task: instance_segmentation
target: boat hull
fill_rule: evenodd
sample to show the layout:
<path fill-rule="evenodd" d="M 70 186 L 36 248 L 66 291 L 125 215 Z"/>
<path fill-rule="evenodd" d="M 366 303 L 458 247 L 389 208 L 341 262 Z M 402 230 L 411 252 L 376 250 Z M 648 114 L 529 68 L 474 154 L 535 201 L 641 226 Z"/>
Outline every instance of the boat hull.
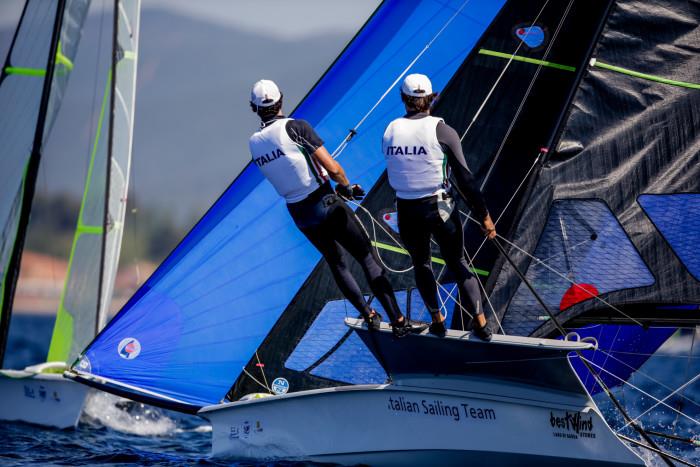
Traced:
<path fill-rule="evenodd" d="M 386 466 L 411 465 L 644 465 L 640 458 L 620 442 L 593 406 L 584 400 L 560 394 L 540 392 L 516 385 L 507 388 L 487 382 L 444 379 L 446 389 L 420 387 L 422 381 L 405 381 L 400 385 L 363 386 L 317 390 L 203 408 L 199 414 L 213 423 L 212 452 L 215 457 L 229 457 L 241 460 L 264 461 L 279 459 Z"/>
<path fill-rule="evenodd" d="M 0 420 L 7 421 L 19 421 L 62 429 L 74 427 L 78 422 L 89 388 L 64 378 L 61 374 L 38 374 L 26 371 L 2 370 L 0 374 Z"/>

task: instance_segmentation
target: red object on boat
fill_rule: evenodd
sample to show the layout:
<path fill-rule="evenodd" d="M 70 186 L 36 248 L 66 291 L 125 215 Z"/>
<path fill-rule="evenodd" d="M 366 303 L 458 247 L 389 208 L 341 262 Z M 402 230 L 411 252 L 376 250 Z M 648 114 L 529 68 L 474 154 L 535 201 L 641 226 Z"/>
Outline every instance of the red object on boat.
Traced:
<path fill-rule="evenodd" d="M 599 295 L 599 291 L 594 285 L 583 283 L 581 284 L 572 284 L 563 295 L 562 299 L 559 306 L 560 312 L 576 304 Z"/>

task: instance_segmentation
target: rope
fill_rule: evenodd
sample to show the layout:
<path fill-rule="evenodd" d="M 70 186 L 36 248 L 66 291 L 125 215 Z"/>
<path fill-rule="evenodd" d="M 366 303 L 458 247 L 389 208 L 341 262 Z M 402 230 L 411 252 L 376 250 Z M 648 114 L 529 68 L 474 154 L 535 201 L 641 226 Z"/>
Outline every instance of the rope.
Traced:
<path fill-rule="evenodd" d="M 262 383 L 247 371 L 245 367 L 242 367 L 243 372 L 255 382 L 262 387 L 271 394 L 273 394 L 272 393 L 269 388 Z"/>
<path fill-rule="evenodd" d="M 259 358 L 257 349 L 256 348 L 255 355 L 257 362 L 257 366 L 259 367 L 264 380 L 266 389 L 270 392 L 271 392 L 269 385 L 266 379 L 266 376 L 264 370 L 264 366 L 261 362 Z"/>
<path fill-rule="evenodd" d="M 440 29 L 397 77 L 386 90 L 370 109 L 350 131 L 346 137 L 332 153 L 331 155 L 334 159 L 340 156 L 348 144 L 357 133 L 359 128 L 375 110 L 400 81 L 432 45 L 453 21 L 464 9 L 470 0 L 465 0 L 462 4 Z"/>

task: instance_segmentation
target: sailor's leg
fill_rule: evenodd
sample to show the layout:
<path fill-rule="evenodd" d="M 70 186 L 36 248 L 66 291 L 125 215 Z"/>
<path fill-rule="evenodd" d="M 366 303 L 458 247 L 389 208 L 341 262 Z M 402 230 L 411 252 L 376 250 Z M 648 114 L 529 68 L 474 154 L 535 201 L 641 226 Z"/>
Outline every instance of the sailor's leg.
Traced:
<path fill-rule="evenodd" d="M 305 227 L 300 229 L 324 257 L 338 286 L 342 293 L 358 311 L 364 317 L 368 317 L 371 311 L 364 297 L 360 288 L 348 267 L 343 250 L 335 239 L 334 233 L 329 227 L 329 223 L 325 222 L 319 225 L 311 227 Z"/>
<path fill-rule="evenodd" d="M 398 216 L 399 230 L 402 241 L 411 258 L 414 270 L 416 285 L 425 304 L 432 316 L 436 315 L 439 311 L 436 280 L 432 270 L 431 259 L 429 220 L 425 218 L 425 207 L 415 202 L 406 203 L 399 200 L 398 205 Z"/>
<path fill-rule="evenodd" d="M 338 243 L 350 253 L 362 267 L 366 279 L 373 294 L 383 307 L 392 323 L 397 322 L 403 316 L 399 307 L 391 284 L 386 276 L 385 269 L 381 266 L 374 250 L 371 245 L 369 237 L 366 231 L 350 208 L 341 202 L 331 215 L 334 226 L 334 230 Z"/>
<path fill-rule="evenodd" d="M 483 313 L 481 291 L 477 279 L 470 271 L 464 253 L 464 236 L 457 209 L 454 209 L 448 220 L 437 225 L 433 233 L 448 268 L 455 277 L 459 292 L 461 305 L 474 317 Z M 481 324 L 481 318 L 478 319 Z"/>

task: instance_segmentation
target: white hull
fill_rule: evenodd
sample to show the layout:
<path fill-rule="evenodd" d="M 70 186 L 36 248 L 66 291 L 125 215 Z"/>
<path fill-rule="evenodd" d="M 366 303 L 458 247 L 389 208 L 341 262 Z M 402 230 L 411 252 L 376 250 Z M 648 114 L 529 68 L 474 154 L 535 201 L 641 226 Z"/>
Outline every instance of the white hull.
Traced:
<path fill-rule="evenodd" d="M 0 420 L 7 421 L 19 421 L 63 429 L 76 426 L 80 416 L 89 388 L 64 378 L 62 374 L 44 373 L 35 373 L 31 371 L 1 370 L 0 375 Z"/>
<path fill-rule="evenodd" d="M 472 387 L 474 392 L 416 387 L 389 385 L 317 390 L 205 408 L 199 414 L 212 422 L 212 452 L 214 456 L 257 461 L 280 459 L 389 466 L 424 465 L 645 465 L 635 454 L 620 442 L 593 406 L 561 395 L 538 393 L 525 387 L 513 386 L 506 391 L 489 383 L 475 381 Z M 577 431 L 571 422 L 578 413 L 581 421 Z M 430 405 L 443 407 L 431 412 Z"/>
<path fill-rule="evenodd" d="M 644 465 L 643 461 L 617 438 L 599 413 L 570 366 L 567 356 L 570 352 L 594 348 L 592 343 L 496 336 L 488 343 L 473 338 L 470 333 L 451 331 L 443 339 L 430 336 L 412 336 L 396 341 L 385 324 L 378 333 L 368 333 L 360 321 L 346 319 L 346 323 L 356 331 L 393 379 L 392 384 L 321 389 L 205 407 L 198 414 L 212 422 L 212 452 L 214 456 L 256 461 L 279 459 L 387 466 L 424 465 L 568 465 L 605 466 L 620 465 Z"/>

